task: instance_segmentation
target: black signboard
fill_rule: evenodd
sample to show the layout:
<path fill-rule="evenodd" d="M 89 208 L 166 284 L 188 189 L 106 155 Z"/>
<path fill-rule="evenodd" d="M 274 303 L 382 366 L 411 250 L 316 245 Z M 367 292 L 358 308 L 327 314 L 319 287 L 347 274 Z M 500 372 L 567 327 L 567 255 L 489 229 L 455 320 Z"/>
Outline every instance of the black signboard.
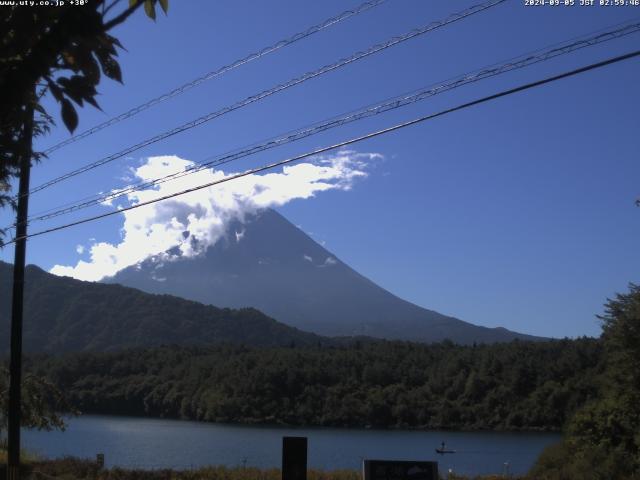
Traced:
<path fill-rule="evenodd" d="M 403 461 L 381 460 L 364 460 L 363 465 L 363 474 L 364 480 L 438 480 L 438 473 L 437 462 L 427 461 Z"/>

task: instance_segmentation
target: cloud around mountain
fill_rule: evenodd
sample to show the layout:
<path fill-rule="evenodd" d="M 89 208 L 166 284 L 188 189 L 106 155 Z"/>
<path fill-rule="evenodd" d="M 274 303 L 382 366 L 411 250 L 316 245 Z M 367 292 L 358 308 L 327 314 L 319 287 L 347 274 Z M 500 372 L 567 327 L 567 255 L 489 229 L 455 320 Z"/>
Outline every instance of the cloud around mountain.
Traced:
<path fill-rule="evenodd" d="M 96 242 L 85 250 L 89 260 L 80 260 L 74 265 L 55 265 L 50 273 L 85 280 L 96 281 L 142 261 L 153 255 L 163 255 L 171 261 L 170 249 L 179 249 L 180 256 L 195 257 L 214 244 L 225 234 L 228 224 L 235 220 L 243 221 L 246 216 L 265 208 L 279 207 L 295 199 L 308 199 L 321 192 L 333 190 L 350 190 L 357 180 L 367 176 L 367 169 L 373 160 L 381 158 L 381 154 L 339 150 L 336 154 L 314 157 L 311 161 L 283 167 L 280 171 L 260 175 L 254 174 L 123 213 L 124 222 L 119 243 Z M 224 179 L 236 175 L 218 170 L 205 169 L 162 184 L 152 189 L 132 192 L 127 195 L 125 205 L 133 205 L 178 192 L 194 186 Z M 175 156 L 148 157 L 143 164 L 132 171 L 135 180 L 147 181 L 193 167 L 194 162 Z"/>

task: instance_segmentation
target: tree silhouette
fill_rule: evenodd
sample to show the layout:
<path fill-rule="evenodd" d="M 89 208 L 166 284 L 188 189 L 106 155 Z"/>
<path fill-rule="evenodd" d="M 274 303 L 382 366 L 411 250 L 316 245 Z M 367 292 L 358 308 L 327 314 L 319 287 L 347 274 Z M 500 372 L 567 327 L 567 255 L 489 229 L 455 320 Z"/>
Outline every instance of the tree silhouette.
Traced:
<path fill-rule="evenodd" d="M 102 75 L 122 83 L 122 74 L 117 58 L 119 49 L 123 48 L 118 39 L 108 33 L 142 7 L 150 18 L 155 19 L 157 3 L 167 13 L 169 0 L 130 0 L 128 6 L 121 8 L 122 0 L 80 0 L 60 6 L 32 6 L 21 5 L 0 8 L 0 207 L 14 204 L 10 192 L 10 180 L 19 175 L 21 154 L 25 140 L 23 130 L 33 109 L 35 113 L 33 135 L 38 136 L 49 131 L 54 122 L 41 103 L 43 97 L 50 93 L 59 105 L 62 120 L 70 133 L 75 130 L 79 122 L 76 106 L 83 107 L 85 103 L 100 108 L 95 98 Z M 34 152 L 33 161 L 42 160 L 43 154 Z"/>

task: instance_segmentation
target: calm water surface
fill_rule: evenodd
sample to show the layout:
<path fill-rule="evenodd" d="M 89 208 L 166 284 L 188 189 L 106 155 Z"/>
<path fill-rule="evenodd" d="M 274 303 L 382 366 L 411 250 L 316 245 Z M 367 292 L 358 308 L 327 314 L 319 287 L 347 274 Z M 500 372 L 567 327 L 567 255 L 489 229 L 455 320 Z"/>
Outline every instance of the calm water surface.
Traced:
<path fill-rule="evenodd" d="M 452 471 L 465 474 L 503 473 L 507 462 L 510 473 L 526 473 L 542 450 L 547 446 L 559 440 L 559 434 L 426 431 L 395 431 L 352 429 L 256 427 L 238 426 L 171 420 L 87 415 L 69 420 L 66 432 L 23 431 L 23 447 L 50 458 L 68 455 L 95 458 L 96 453 L 104 453 L 106 466 L 148 468 L 190 468 L 209 465 L 280 467 L 281 457 L 281 437 L 286 436 L 306 436 L 309 440 L 308 464 L 311 468 L 334 469 L 347 468 L 360 470 L 363 459 L 433 460 L 439 461 L 439 472 Z M 443 456 L 436 454 L 434 450 L 443 441 L 457 453 Z"/>

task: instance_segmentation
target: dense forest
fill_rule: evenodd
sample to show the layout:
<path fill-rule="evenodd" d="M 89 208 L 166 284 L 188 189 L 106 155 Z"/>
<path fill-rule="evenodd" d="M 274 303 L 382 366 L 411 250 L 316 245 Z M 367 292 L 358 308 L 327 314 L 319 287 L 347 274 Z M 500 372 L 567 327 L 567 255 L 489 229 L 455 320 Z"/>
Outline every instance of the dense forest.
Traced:
<path fill-rule="evenodd" d="M 235 346 L 185 347 L 171 346 L 106 353 L 79 353 L 56 357 L 31 357 L 29 369 L 49 379 L 66 394 L 71 404 L 86 413 L 128 414 L 222 422 L 288 424 L 293 425 L 354 426 L 470 429 L 532 429 L 559 430 L 574 411 L 595 395 L 597 378 L 601 370 L 602 346 L 598 340 L 586 339 L 470 346 L 458 346 L 448 342 L 430 345 L 401 342 L 357 343 L 351 346 L 332 346 L 260 348 Z"/>

